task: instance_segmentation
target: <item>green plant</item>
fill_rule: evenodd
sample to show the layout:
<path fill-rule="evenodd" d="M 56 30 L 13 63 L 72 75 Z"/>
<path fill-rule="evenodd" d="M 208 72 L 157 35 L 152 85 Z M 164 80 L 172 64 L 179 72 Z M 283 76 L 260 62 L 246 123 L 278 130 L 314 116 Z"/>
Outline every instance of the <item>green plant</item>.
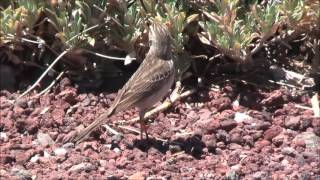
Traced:
<path fill-rule="evenodd" d="M 205 31 L 203 36 L 199 37 L 203 40 L 221 50 L 224 54 L 233 59 L 239 61 L 244 61 L 246 58 L 249 46 L 252 40 L 255 36 L 255 25 L 253 22 L 253 16 L 249 14 L 246 14 L 245 19 L 241 19 L 236 15 L 239 9 L 237 5 L 239 1 L 229 1 L 223 0 L 221 1 L 216 1 L 215 6 L 218 12 L 212 12 L 204 11 L 203 13 L 208 19 L 201 22 L 200 24 Z M 202 39 L 205 38 L 206 40 Z"/>

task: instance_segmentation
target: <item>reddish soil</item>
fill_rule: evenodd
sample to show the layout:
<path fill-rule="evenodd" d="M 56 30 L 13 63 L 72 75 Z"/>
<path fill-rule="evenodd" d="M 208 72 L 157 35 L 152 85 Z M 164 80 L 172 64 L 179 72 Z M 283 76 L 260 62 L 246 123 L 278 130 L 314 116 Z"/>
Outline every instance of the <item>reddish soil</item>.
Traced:
<path fill-rule="evenodd" d="M 148 131 L 151 136 L 167 140 L 166 142 L 152 138 L 148 140 L 140 140 L 139 135 L 127 130 L 114 128 L 118 131 L 123 133 L 124 137 L 111 135 L 102 127 L 97 130 L 85 141 L 77 145 L 69 143 L 63 145 L 61 141 L 66 135 L 80 125 L 87 126 L 112 103 L 115 94 L 95 94 L 78 93 L 68 80 L 64 79 L 54 88 L 52 93 L 44 95 L 39 98 L 29 95 L 13 104 L 13 100 L 20 94 L 3 91 L 0 94 L 1 112 L 0 133 L 1 153 L 0 166 L 0 177 L 10 179 L 160 179 L 313 179 L 320 179 L 320 118 L 315 118 L 312 111 L 295 107 L 296 104 L 310 107 L 310 99 L 308 95 L 294 95 L 286 89 L 263 90 L 254 87 L 238 89 L 230 84 L 226 84 L 218 91 L 200 90 L 195 94 L 177 103 L 171 108 L 158 114 Z M 122 112 L 107 121 L 129 120 L 137 115 L 136 110 Z M 137 124 L 131 127 L 138 128 Z"/>

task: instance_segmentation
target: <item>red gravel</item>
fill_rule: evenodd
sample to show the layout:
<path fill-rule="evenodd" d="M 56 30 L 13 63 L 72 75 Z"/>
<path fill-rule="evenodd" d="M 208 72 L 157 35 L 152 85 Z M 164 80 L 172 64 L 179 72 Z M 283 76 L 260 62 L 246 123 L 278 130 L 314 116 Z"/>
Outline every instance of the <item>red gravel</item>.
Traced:
<path fill-rule="evenodd" d="M 26 97 L 13 104 L 13 100 L 19 95 L 1 91 L 0 96 L 1 109 L 0 136 L 1 147 L 0 152 L 0 176 L 9 179 L 127 179 L 135 180 L 144 179 L 244 179 L 320 179 L 320 118 L 312 117 L 312 111 L 296 108 L 294 103 L 298 102 L 307 106 L 311 99 L 307 96 L 295 97 L 295 101 L 291 101 L 285 89 L 269 91 L 258 90 L 250 97 L 249 91 L 241 93 L 243 97 L 250 98 L 237 104 L 230 94 L 234 94 L 234 90 L 227 85 L 224 89 L 228 89 L 228 93 L 212 91 L 200 91 L 196 94 L 178 103 L 172 108 L 163 113 L 159 113 L 150 127 L 149 132 L 151 136 L 169 140 L 164 142 L 153 139 L 147 140 L 140 140 L 138 135 L 126 130 L 116 129 L 124 133 L 124 138 L 110 135 L 102 128 L 94 132 L 89 139 L 77 145 L 69 144 L 61 145 L 61 140 L 71 131 L 82 124 L 87 126 L 109 106 L 115 96 L 114 94 L 80 94 L 69 84 L 67 80 L 63 80 L 53 93 L 37 98 Z M 134 110 L 123 112 L 113 117 L 108 121 L 128 120 L 136 116 L 136 112 Z"/>

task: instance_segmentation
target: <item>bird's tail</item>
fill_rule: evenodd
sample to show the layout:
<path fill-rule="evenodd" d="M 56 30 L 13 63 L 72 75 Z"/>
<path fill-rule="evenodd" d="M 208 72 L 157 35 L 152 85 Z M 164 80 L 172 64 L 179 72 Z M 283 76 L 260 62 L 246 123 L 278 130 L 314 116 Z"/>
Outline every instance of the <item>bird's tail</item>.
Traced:
<path fill-rule="evenodd" d="M 75 138 L 74 137 L 73 142 L 78 143 L 82 142 L 88 135 L 90 135 L 92 131 L 93 131 L 101 125 L 102 125 L 103 122 L 113 114 L 114 110 L 110 108 L 111 109 L 107 109 L 109 110 L 98 117 L 98 118 L 87 127 L 83 130 L 79 132 Z"/>

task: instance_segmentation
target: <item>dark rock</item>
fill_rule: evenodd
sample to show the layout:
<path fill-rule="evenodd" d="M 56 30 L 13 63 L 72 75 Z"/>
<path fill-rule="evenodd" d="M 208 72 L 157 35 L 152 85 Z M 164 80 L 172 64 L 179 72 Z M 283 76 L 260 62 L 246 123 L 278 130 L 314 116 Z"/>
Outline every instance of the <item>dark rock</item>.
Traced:
<path fill-rule="evenodd" d="M 252 136 L 248 135 L 244 135 L 246 136 L 243 136 L 244 143 L 252 147 L 254 145 L 254 141 Z"/>
<path fill-rule="evenodd" d="M 0 163 L 3 164 L 11 163 L 15 161 L 15 156 L 14 155 L 6 154 L 2 154 L 1 152 L 0 157 Z"/>
<path fill-rule="evenodd" d="M 16 90 L 17 83 L 16 76 L 16 71 L 14 67 L 12 66 L 6 65 L 3 63 L 1 63 L 0 70 L 0 90 L 7 90 L 11 92 L 15 90 Z M 2 51 L 5 53 L 5 50 Z M 3 55 L 6 56 L 8 55 Z M 3 57 L 2 59 L 4 59 Z M 3 78 L 4 77 L 6 78 Z"/>
<path fill-rule="evenodd" d="M 268 140 L 272 140 L 272 138 L 276 137 L 282 130 L 282 128 L 278 126 L 273 126 L 275 127 L 272 127 L 264 132 L 264 138 Z"/>
<path fill-rule="evenodd" d="M 320 127 L 315 127 L 314 126 L 313 131 L 316 135 L 320 137 Z"/>
<path fill-rule="evenodd" d="M 231 166 L 238 164 L 240 161 L 240 155 L 236 152 L 234 152 L 230 154 L 227 161 L 228 165 Z"/>
<path fill-rule="evenodd" d="M 272 139 L 272 143 L 276 146 L 278 146 L 282 145 L 284 141 L 286 141 L 288 137 L 287 136 L 283 134 L 280 134 L 278 135 Z"/>
<path fill-rule="evenodd" d="M 254 132 L 252 135 L 254 141 L 255 141 L 261 138 L 262 136 L 262 132 L 260 131 L 256 131 L 258 132 Z"/>
<path fill-rule="evenodd" d="M 243 143 L 243 140 L 240 134 L 238 133 L 232 133 L 230 137 L 230 141 L 231 143 L 235 143 L 239 144 Z"/>
<path fill-rule="evenodd" d="M 221 128 L 225 130 L 229 131 L 236 127 L 237 126 L 237 122 L 236 121 L 231 119 L 226 119 L 228 120 L 224 120 L 220 122 Z"/>
<path fill-rule="evenodd" d="M 307 117 L 302 117 L 300 123 L 300 130 L 305 130 L 310 127 L 312 126 L 312 119 Z"/>
<path fill-rule="evenodd" d="M 21 120 L 23 119 L 16 121 L 15 125 L 18 131 L 18 132 L 23 133 L 26 131 L 31 134 L 32 134 L 36 133 L 39 127 L 39 124 L 38 117 L 29 117 L 25 120 Z"/>
<path fill-rule="evenodd" d="M 64 100 L 68 103 L 72 105 L 77 103 L 77 99 L 76 98 L 77 94 L 77 90 L 74 88 L 68 88 L 68 90 L 66 90 L 58 95 L 62 95 Z"/>
<path fill-rule="evenodd" d="M 256 124 L 256 130 L 267 130 L 271 125 L 271 123 L 266 121 L 258 121 Z"/>

